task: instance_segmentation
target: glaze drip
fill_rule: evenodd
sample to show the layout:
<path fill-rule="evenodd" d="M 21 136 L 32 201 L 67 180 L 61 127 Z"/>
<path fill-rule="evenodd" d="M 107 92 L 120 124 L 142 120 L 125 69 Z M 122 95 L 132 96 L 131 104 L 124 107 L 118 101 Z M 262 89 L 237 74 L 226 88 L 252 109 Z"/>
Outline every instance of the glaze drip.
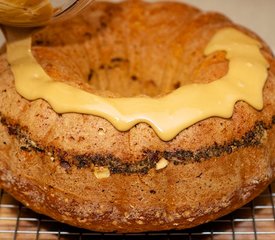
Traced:
<path fill-rule="evenodd" d="M 160 138 L 165 141 L 173 139 L 179 132 L 197 122 L 207 118 L 215 116 L 227 118 L 232 117 L 234 106 L 237 101 L 245 101 L 258 110 L 262 109 L 263 105 L 262 90 L 268 75 L 267 70 L 269 66 L 267 61 L 260 52 L 261 44 L 257 41 L 241 32 L 233 28 L 228 28 L 222 29 L 216 33 L 210 41 L 205 50 L 205 54 L 208 55 L 216 51 L 226 51 L 226 57 L 229 62 L 229 68 L 227 74 L 218 80 L 205 84 L 191 84 L 183 86 L 168 94 L 162 97 L 157 98 L 143 97 L 121 98 L 108 98 L 95 95 L 61 82 L 56 81 L 49 76 L 37 62 L 31 52 L 31 32 L 26 30 L 22 31 L 17 31 L 11 28 L 7 28 L 7 54 L 10 65 L 15 78 L 15 83 L 18 93 L 28 100 L 35 100 L 41 98 L 47 101 L 57 113 L 67 113 L 71 112 L 95 115 L 106 119 L 114 125 L 119 131 L 127 131 L 135 125 L 141 122 L 149 124 Z"/>

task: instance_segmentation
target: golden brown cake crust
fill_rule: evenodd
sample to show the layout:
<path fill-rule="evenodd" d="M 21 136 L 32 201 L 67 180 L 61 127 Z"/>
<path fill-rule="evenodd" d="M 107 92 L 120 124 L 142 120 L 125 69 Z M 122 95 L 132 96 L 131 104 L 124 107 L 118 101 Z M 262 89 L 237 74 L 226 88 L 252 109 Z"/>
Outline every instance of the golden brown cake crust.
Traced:
<path fill-rule="evenodd" d="M 97 231 L 141 232 L 145 231 L 188 228 L 217 218 L 243 205 L 262 191 L 274 178 L 275 162 L 274 158 L 275 152 L 275 61 L 269 49 L 263 41 L 262 52 L 270 64 L 269 75 L 263 91 L 264 101 L 264 109 L 259 112 L 240 100 L 235 106 L 233 118 L 227 119 L 213 117 L 200 122 L 184 130 L 170 142 L 161 141 L 148 125 L 141 123 L 126 132 L 119 132 L 107 121 L 96 116 L 71 113 L 67 114 L 56 114 L 44 100 L 28 101 L 16 93 L 13 77 L 4 54 L 0 58 L 0 186 L 26 205 L 36 211 L 73 225 Z M 216 13 L 202 13 L 197 9 L 183 4 L 173 3 L 157 3 L 151 4 L 138 1 L 128 1 L 120 4 L 104 3 L 96 3 L 81 15 L 66 22 L 50 26 L 36 33 L 33 38 L 33 53 L 48 74 L 58 80 L 103 96 L 130 96 L 141 94 L 154 96 L 167 93 L 180 86 L 192 82 L 203 83 L 212 81 L 224 75 L 228 68 L 224 52 L 218 52 L 207 57 L 203 56 L 203 50 L 215 32 L 224 27 L 234 27 L 258 39 L 256 35 L 233 23 L 225 17 Z M 108 167 L 112 173 L 109 178 L 97 179 L 93 172 L 99 167 Z M 161 170 L 156 170 L 156 163 L 163 158 L 169 161 L 169 165 Z"/>

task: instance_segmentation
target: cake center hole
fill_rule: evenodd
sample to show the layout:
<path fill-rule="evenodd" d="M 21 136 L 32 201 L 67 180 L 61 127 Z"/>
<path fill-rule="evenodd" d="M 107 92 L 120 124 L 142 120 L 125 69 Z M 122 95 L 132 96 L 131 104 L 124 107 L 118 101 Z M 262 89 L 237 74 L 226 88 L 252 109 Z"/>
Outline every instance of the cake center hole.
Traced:
<path fill-rule="evenodd" d="M 88 82 L 96 89 L 102 91 L 109 91 L 120 97 L 131 97 L 144 95 L 152 97 L 160 96 L 168 93 L 180 87 L 182 84 L 180 81 L 165 77 L 165 69 L 159 69 L 154 76 L 145 72 L 131 70 L 133 64 L 130 63 L 128 59 L 123 58 L 119 57 L 113 57 L 108 63 L 99 65 L 98 69 L 90 69 L 87 78 Z"/>

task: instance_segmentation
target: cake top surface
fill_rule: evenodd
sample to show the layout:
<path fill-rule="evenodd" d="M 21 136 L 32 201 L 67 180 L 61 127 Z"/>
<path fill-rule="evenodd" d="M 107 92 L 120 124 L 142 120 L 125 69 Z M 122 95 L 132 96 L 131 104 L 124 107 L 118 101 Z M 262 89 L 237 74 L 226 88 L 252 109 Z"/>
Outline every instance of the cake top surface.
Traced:
<path fill-rule="evenodd" d="M 8 42 L 7 46 L 8 60 L 11 66 L 15 79 L 17 91 L 25 98 L 31 100 L 35 100 L 41 98 L 49 102 L 55 111 L 59 113 L 64 113 L 73 112 L 96 115 L 104 118 L 111 122 L 118 130 L 123 131 L 128 130 L 138 123 L 144 122 L 150 125 L 162 140 L 168 141 L 174 138 L 179 132 L 197 122 L 207 118 L 216 116 L 223 117 L 232 117 L 234 106 L 236 102 L 242 100 L 247 102 L 259 110 L 263 107 L 262 90 L 267 77 L 267 73 L 268 63 L 259 51 L 261 44 L 257 41 L 232 28 L 227 28 L 219 31 L 211 40 L 204 52 L 208 55 L 216 51 L 226 51 L 229 62 L 229 68 L 227 74 L 218 80 L 204 84 L 188 84 L 181 87 L 164 96 L 152 98 L 148 97 L 138 97 L 118 98 L 102 97 L 86 92 L 82 90 L 54 80 L 46 73 L 31 54 L 31 34 L 29 30 L 18 33 L 18 30 L 11 29 L 7 29 L 7 36 Z"/>

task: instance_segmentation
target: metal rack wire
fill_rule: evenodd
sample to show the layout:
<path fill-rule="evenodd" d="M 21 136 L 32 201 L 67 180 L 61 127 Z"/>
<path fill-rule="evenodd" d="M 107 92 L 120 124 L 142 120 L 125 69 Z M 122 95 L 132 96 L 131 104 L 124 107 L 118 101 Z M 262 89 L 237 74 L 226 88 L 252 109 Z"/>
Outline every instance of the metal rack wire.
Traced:
<path fill-rule="evenodd" d="M 5 192 L 0 189 L 0 240 L 7 240 L 77 240 L 98 239 L 102 240 L 107 239 L 150 239 L 167 240 L 171 239 L 192 240 L 275 240 L 275 182 L 273 182 L 263 193 L 247 205 L 224 217 L 207 224 L 191 229 L 183 231 L 156 232 L 136 234 L 128 234 L 102 233 L 92 232 L 72 227 L 58 222 L 45 216 L 35 213 L 18 202 Z"/>

